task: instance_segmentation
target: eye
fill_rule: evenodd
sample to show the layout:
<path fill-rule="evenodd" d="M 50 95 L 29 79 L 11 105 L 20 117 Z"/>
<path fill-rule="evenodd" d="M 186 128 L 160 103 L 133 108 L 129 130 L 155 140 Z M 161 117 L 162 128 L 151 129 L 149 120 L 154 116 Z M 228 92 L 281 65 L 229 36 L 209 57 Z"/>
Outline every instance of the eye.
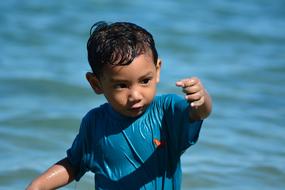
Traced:
<path fill-rule="evenodd" d="M 120 89 L 127 88 L 127 85 L 123 83 L 117 83 L 119 84 L 114 84 L 113 87 L 115 89 Z"/>
<path fill-rule="evenodd" d="M 149 85 L 152 79 L 153 78 L 146 78 L 144 79 L 140 82 L 144 85 Z"/>

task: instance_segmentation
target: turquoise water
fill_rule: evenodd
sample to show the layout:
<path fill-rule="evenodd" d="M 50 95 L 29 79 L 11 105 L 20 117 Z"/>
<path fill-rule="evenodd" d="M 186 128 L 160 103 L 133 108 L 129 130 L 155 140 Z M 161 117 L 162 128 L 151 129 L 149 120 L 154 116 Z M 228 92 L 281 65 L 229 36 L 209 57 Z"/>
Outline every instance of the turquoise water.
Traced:
<path fill-rule="evenodd" d="M 213 98 L 214 108 L 211 117 L 205 121 L 198 143 L 187 151 L 182 158 L 183 164 L 183 190 L 251 190 L 255 189 L 266 190 L 282 190 L 285 185 L 285 87 L 285 2 L 281 0 L 254 0 L 228 1 L 224 0 L 180 1 L 161 0 L 153 1 L 139 1 L 124 0 L 119 2 L 110 0 L 106 1 L 85 0 L 81 1 L 48 1 L 32 0 L 24 1 L 10 0 L 0 2 L 0 168 L 0 189 L 23 189 L 36 176 L 65 155 L 75 136 L 82 116 L 90 109 L 102 103 L 104 98 L 93 94 L 84 77 L 89 69 L 86 56 L 86 42 L 90 26 L 98 20 L 115 21 L 127 21 L 134 22 L 148 29 L 155 37 L 159 54 L 163 61 L 162 79 L 158 89 L 159 93 L 181 93 L 175 85 L 175 81 L 190 76 L 198 76 L 204 83 Z M 62 189 L 93 189 L 93 176 L 89 173 L 78 183 L 73 183 Z"/>

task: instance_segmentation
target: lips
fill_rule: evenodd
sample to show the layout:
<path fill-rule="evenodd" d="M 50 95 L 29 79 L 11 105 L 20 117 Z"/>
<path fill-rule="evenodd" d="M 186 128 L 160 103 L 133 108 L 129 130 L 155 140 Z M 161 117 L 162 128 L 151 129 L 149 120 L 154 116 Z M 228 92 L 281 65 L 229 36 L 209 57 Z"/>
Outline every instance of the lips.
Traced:
<path fill-rule="evenodd" d="M 132 109 L 138 109 L 144 107 L 140 105 L 135 105 L 130 108 Z"/>
<path fill-rule="evenodd" d="M 132 106 L 129 110 L 129 111 L 134 112 L 139 112 L 143 111 L 144 107 L 140 105 L 136 105 Z"/>
<path fill-rule="evenodd" d="M 140 107 L 131 107 L 130 110 L 135 111 L 139 111 L 143 109 L 143 106 L 138 106 Z"/>

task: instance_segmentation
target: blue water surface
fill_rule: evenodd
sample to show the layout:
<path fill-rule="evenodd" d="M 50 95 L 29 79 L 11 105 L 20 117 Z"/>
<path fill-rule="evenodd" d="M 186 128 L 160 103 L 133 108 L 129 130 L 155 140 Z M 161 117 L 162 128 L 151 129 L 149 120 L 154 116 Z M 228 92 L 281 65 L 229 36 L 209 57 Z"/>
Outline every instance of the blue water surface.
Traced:
<path fill-rule="evenodd" d="M 105 1 L 91 0 L 74 1 L 70 0 L 52 1 L 32 0 L 22 1 L 18 0 L 0 1 L 0 169 L 0 189 L 24 189 L 30 181 L 58 160 L 65 156 L 65 152 L 70 146 L 77 132 L 82 116 L 90 109 L 104 102 L 104 97 L 93 94 L 85 79 L 85 73 L 90 70 L 87 61 L 86 43 L 90 26 L 95 22 L 102 20 L 111 22 L 118 21 L 126 21 L 133 22 L 144 27 L 152 33 L 155 38 L 159 55 L 163 61 L 161 81 L 158 88 L 158 93 L 173 93 L 182 94 L 180 89 L 175 86 L 175 82 L 180 79 L 193 76 L 199 77 L 213 98 L 213 113 L 204 123 L 199 142 L 183 155 L 183 190 L 251 190 L 255 189 L 266 190 L 282 190 L 285 185 L 285 103 L 284 99 L 285 95 L 285 2 L 281 0 L 249 0 L 231 1 L 223 0 L 179 1 L 161 0 L 153 1 L 109 0 Z M 89 173 L 79 182 L 70 184 L 62 189 L 94 189 L 93 175 Z"/>

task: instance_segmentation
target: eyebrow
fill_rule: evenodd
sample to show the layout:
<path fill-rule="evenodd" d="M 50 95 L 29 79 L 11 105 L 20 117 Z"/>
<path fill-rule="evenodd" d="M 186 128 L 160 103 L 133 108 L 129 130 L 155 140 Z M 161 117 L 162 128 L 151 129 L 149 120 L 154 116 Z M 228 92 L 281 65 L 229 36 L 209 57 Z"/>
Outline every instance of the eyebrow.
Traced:
<path fill-rule="evenodd" d="M 112 78 L 111 77 L 110 82 L 114 83 L 123 82 L 121 83 L 128 82 L 128 80 L 126 79 L 116 78 Z M 139 81 L 140 80 L 144 78 L 153 76 L 153 72 L 151 71 L 149 72 L 148 72 L 145 74 L 139 77 Z"/>
<path fill-rule="evenodd" d="M 140 79 L 148 77 L 153 76 L 153 72 L 151 71 L 145 74 L 138 79 Z"/>
<path fill-rule="evenodd" d="M 123 83 L 128 81 L 129 80 L 121 79 L 111 78 L 110 81 L 112 83 L 119 83 L 117 82 L 121 83 L 122 82 Z"/>

